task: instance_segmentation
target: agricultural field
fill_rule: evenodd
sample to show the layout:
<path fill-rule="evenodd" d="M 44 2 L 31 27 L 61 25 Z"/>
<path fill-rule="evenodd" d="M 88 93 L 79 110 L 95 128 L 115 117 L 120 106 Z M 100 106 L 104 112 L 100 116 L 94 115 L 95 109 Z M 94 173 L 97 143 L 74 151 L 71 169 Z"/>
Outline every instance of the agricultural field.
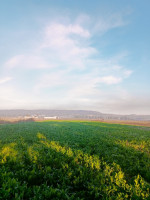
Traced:
<path fill-rule="evenodd" d="M 150 127 L 136 126 L 104 123 L 100 122 L 72 121 L 47 121 L 43 122 L 26 122 L 10 124 L 0 124 L 0 200 L 17 200 L 44 200 L 48 199 L 61 200 L 121 200 L 128 199 L 135 200 L 150 199 Z"/>

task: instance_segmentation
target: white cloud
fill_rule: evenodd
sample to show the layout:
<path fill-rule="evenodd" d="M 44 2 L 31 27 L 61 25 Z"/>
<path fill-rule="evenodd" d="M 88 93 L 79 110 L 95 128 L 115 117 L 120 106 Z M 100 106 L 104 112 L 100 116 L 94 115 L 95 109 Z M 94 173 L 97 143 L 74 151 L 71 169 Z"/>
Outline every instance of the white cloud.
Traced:
<path fill-rule="evenodd" d="M 113 84 L 117 84 L 121 82 L 122 80 L 123 79 L 119 77 L 109 76 L 105 76 L 100 78 L 100 82 L 103 83 L 110 85 Z"/>
<path fill-rule="evenodd" d="M 90 31 L 84 28 L 78 24 L 70 24 L 54 23 L 49 24 L 44 30 L 43 35 L 43 41 L 38 44 L 39 48 L 35 49 L 29 54 L 17 55 L 9 59 L 5 64 L 6 67 L 11 69 L 12 68 L 38 69 L 46 68 L 61 67 L 62 65 L 69 68 L 76 68 L 80 69 L 86 67 L 85 60 L 94 54 L 98 51 L 93 47 L 88 44 L 88 42 L 91 36 Z"/>
<path fill-rule="evenodd" d="M 10 81 L 11 79 L 12 81 L 12 77 L 7 77 L 0 79 L 0 84 L 3 84 Z"/>
<path fill-rule="evenodd" d="M 69 24 L 53 23 L 46 27 L 46 28 L 44 32 L 45 36 L 43 42 L 41 46 L 42 49 L 46 48 L 49 53 L 49 56 L 54 58 L 52 60 L 59 65 L 63 65 L 63 63 L 66 67 L 78 69 L 86 67 L 85 62 L 85 60 L 94 54 L 98 52 L 95 48 L 88 44 L 89 40 L 91 36 L 90 31 L 82 27 L 78 24 Z M 55 56 L 55 61 L 54 59 Z"/>
<path fill-rule="evenodd" d="M 124 73 L 124 77 L 127 78 L 134 72 L 131 70 L 125 70 Z"/>
<path fill-rule="evenodd" d="M 5 65 L 6 67 L 11 69 L 15 68 L 26 69 L 39 69 L 48 68 L 52 68 L 55 66 L 53 65 L 52 64 L 47 62 L 41 55 L 42 54 L 38 55 L 36 55 L 33 51 L 33 54 L 31 55 L 18 55 L 13 57 L 5 63 Z"/>
<path fill-rule="evenodd" d="M 24 59 L 24 55 L 17 55 L 13 57 L 8 60 L 5 64 L 5 66 L 9 68 L 13 68 L 17 66 L 21 63 L 22 63 L 22 62 Z"/>
<path fill-rule="evenodd" d="M 108 31 L 112 29 L 124 26 L 128 24 L 128 22 L 124 20 L 124 14 L 120 13 L 112 13 L 114 14 L 107 15 L 103 17 L 100 17 L 97 22 L 94 28 L 94 31 L 98 32 L 96 31 L 98 31 L 102 34 L 103 34 Z"/>

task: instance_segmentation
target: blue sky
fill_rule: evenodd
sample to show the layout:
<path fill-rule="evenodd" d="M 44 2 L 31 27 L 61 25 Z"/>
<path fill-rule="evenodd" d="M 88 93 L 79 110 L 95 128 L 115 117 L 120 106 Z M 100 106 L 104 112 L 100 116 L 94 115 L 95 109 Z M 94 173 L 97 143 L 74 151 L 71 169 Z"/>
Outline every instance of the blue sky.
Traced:
<path fill-rule="evenodd" d="M 141 0 L 112 0 L 107 0 L 103 1 L 97 0 L 78 0 L 74 1 L 68 0 L 32 0 L 28 1 L 22 0 L 7 0 L 0 3 L 0 103 L 0 109 L 18 109 L 22 108 L 27 109 L 71 109 L 94 110 L 106 113 L 133 114 L 150 114 L 150 36 L 149 15 L 150 4 L 149 0 L 139 1 Z"/>

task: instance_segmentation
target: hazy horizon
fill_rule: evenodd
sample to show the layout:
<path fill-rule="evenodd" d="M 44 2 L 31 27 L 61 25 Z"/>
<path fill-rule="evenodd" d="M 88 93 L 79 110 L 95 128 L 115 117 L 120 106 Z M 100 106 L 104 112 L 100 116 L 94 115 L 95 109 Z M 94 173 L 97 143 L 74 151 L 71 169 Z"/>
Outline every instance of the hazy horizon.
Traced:
<path fill-rule="evenodd" d="M 86 109 L 88 110 L 84 109 L 86 110 L 80 109 L 49 109 L 45 108 L 45 109 L 40 108 L 36 109 L 23 109 L 19 108 L 17 109 L 0 109 L 0 111 L 80 111 L 87 112 L 85 111 L 90 112 L 96 112 L 106 115 L 104 114 L 108 115 L 106 114 L 111 115 L 120 115 L 124 116 L 129 115 L 138 115 L 136 116 L 140 115 L 139 116 L 141 115 L 146 116 L 150 116 L 150 114 L 138 114 L 132 113 L 130 114 L 126 113 L 128 114 L 118 113 L 120 112 L 116 113 L 108 113 L 102 112 L 95 110 L 90 110 Z"/>
<path fill-rule="evenodd" d="M 112 114 L 127 114 L 150 115 L 150 60 L 149 56 L 150 52 L 150 29 L 148 20 L 150 16 L 149 10 L 150 2 L 146 0 L 143 2 L 138 0 L 128 1 L 110 0 L 102 1 L 96 0 L 92 1 L 76 0 L 78 1 L 60 0 L 55 1 L 49 0 L 40 1 L 38 0 L 25 1 L 13 0 L 2 1 L 0 8 L 0 22 L 1 26 L 0 37 L 0 109 L 27 109 L 80 110 L 89 110 Z"/>

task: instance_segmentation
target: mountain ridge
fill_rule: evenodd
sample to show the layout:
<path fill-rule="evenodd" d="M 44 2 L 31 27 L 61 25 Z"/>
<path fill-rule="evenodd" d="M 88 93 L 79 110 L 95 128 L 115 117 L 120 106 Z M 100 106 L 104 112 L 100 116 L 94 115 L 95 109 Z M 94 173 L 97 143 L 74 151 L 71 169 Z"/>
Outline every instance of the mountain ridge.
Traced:
<path fill-rule="evenodd" d="M 34 117 L 38 118 L 51 117 L 56 117 L 60 119 L 101 119 L 120 120 L 130 120 L 145 121 L 149 121 L 150 119 L 150 115 L 144 115 L 130 114 L 126 115 L 120 114 L 115 114 L 103 113 L 98 111 L 86 110 L 65 110 L 39 109 L 34 109 L 36 110 L 28 109 L 11 109 L 5 110 L 7 109 L 1 109 L 0 112 L 0 118 L 8 117 L 13 118 L 13 117 L 22 118 L 26 117 L 30 118 L 34 118 Z"/>

